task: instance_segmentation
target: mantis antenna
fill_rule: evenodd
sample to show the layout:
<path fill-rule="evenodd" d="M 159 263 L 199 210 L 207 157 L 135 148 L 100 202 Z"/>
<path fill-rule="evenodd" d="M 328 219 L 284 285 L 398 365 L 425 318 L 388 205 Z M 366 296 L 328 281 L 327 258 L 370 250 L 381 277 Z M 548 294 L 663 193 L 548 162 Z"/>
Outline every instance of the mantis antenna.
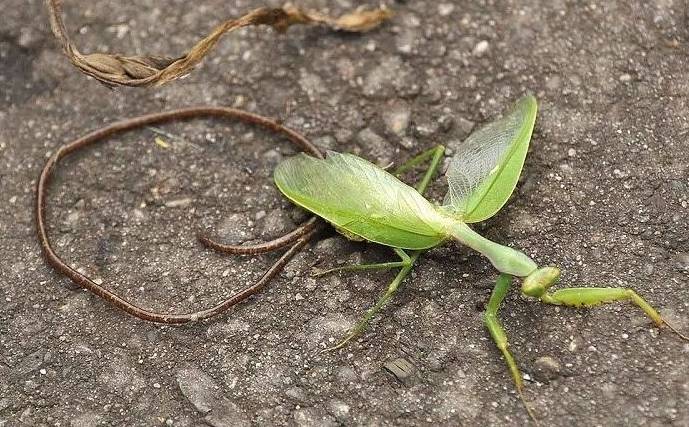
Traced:
<path fill-rule="evenodd" d="M 256 125 L 282 135 L 303 150 L 318 158 L 324 158 L 320 150 L 300 134 L 268 118 L 240 110 L 223 107 L 194 107 L 145 115 L 117 122 L 97 130 L 62 146 L 49 158 L 40 175 L 37 185 L 36 195 L 35 216 L 38 238 L 46 259 L 57 271 L 71 279 L 74 283 L 104 299 L 118 308 L 140 319 L 159 323 L 180 324 L 209 318 L 221 313 L 263 289 L 308 242 L 322 228 L 322 222 L 314 217 L 286 235 L 266 243 L 250 246 L 234 246 L 218 243 L 205 236 L 199 237 L 200 241 L 211 248 L 225 252 L 239 254 L 256 254 L 265 253 L 292 245 L 263 275 L 257 282 L 239 291 L 213 307 L 196 312 L 176 314 L 168 314 L 151 311 L 140 307 L 124 299 L 100 285 L 90 278 L 68 265 L 54 250 L 49 238 L 45 216 L 47 204 L 47 191 L 52 175 L 60 160 L 79 150 L 106 139 L 111 136 L 146 126 L 166 122 L 184 120 L 201 117 L 220 117 L 238 120 Z"/>

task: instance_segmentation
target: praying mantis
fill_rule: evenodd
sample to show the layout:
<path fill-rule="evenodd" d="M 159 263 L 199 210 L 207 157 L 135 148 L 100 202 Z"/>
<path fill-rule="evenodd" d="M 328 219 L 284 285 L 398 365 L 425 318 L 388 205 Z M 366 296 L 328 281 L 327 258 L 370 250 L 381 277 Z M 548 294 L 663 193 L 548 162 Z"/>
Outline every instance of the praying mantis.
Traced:
<path fill-rule="evenodd" d="M 274 173 L 275 184 L 289 200 L 329 222 L 348 238 L 368 241 L 391 247 L 401 261 L 340 267 L 318 272 L 317 276 L 347 270 L 401 269 L 377 302 L 339 343 L 328 350 L 341 348 L 364 331 L 373 317 L 392 299 L 418 259 L 426 251 L 453 239 L 484 255 L 500 273 L 485 310 L 484 322 L 497 347 L 501 351 L 520 398 L 524 386 L 520 370 L 509 348 L 507 336 L 498 318 L 500 306 L 514 278 L 522 279 L 522 293 L 548 304 L 575 307 L 590 307 L 606 303 L 625 301 L 635 304 L 658 326 L 665 325 L 684 340 L 689 339 L 674 328 L 644 299 L 630 288 L 597 287 L 550 289 L 559 279 L 560 270 L 553 266 L 540 267 L 523 252 L 485 239 L 467 225 L 485 220 L 493 216 L 505 205 L 516 186 L 526 157 L 537 114 L 537 100 L 531 95 L 522 98 L 500 118 L 475 131 L 455 153 L 447 170 L 448 191 L 442 205 L 430 203 L 423 194 L 438 170 L 445 153 L 444 147 L 439 146 L 420 154 L 390 173 L 357 156 L 332 152 L 326 157 L 303 136 L 266 117 L 229 108 L 199 107 L 152 114 L 117 122 L 88 134 L 59 148 L 48 160 L 38 179 L 35 210 L 38 235 L 44 254 L 51 265 L 78 285 L 101 297 L 116 307 L 140 319 L 159 323 L 182 324 L 214 317 L 260 291 L 309 240 L 322 228 L 314 217 L 297 229 L 273 241 L 255 245 L 224 245 L 204 236 L 200 238 L 202 244 L 221 252 L 252 255 L 264 253 L 286 247 L 290 247 L 257 282 L 231 295 L 210 308 L 191 313 L 162 313 L 143 308 L 123 298 L 67 264 L 56 252 L 50 242 L 45 215 L 48 189 L 52 174 L 60 160 L 79 150 L 118 134 L 153 124 L 203 117 L 221 117 L 250 123 L 280 135 L 312 155 L 300 154 L 280 162 Z M 405 184 L 396 177 L 424 163 L 430 165 L 415 188 Z M 524 402 L 528 413 L 535 419 L 528 405 Z"/>
<path fill-rule="evenodd" d="M 591 307 L 607 303 L 627 301 L 636 305 L 658 326 L 666 325 L 684 340 L 689 340 L 669 324 L 649 303 L 630 288 L 600 287 L 578 287 L 549 291 L 560 278 L 560 269 L 553 266 L 540 267 L 524 253 L 488 240 L 471 229 L 467 224 L 483 221 L 493 216 L 505 205 L 516 186 L 524 164 L 537 115 L 537 102 L 534 96 L 528 95 L 518 100 L 515 105 L 500 118 L 488 124 L 472 134 L 454 155 L 447 172 L 448 190 L 442 205 L 433 204 L 422 195 L 439 167 L 445 150 L 441 145 L 419 155 L 395 171 L 397 175 L 430 160 L 430 167 L 415 188 L 409 186 L 387 171 L 357 156 L 332 152 L 323 160 L 301 153 L 280 163 L 274 173 L 274 181 L 282 193 L 294 203 L 330 222 L 340 232 L 351 239 L 368 241 L 391 247 L 401 261 L 347 266 L 321 271 L 318 275 L 342 271 L 354 271 L 397 268 L 401 269 L 381 298 L 340 342 L 329 350 L 340 348 L 366 329 L 368 323 L 392 298 L 418 258 L 424 251 L 454 240 L 484 255 L 500 273 L 485 312 L 484 322 L 493 340 L 503 356 L 520 397 L 523 387 L 522 374 L 509 348 L 507 335 L 498 318 L 500 306 L 514 277 L 522 279 L 521 293 L 547 304 L 574 307 Z"/>

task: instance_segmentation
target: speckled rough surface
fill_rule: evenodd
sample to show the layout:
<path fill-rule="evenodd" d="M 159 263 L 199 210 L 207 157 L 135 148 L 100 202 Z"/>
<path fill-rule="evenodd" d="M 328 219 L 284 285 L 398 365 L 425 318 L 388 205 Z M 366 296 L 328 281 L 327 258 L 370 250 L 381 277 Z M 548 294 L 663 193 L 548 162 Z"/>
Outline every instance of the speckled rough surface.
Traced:
<path fill-rule="evenodd" d="M 689 332 L 689 121 L 689 6 L 686 1 L 412 1 L 389 3 L 398 13 L 390 24 L 365 36 L 334 34 L 318 28 L 292 28 L 286 37 L 267 28 L 245 30 L 224 40 L 201 67 L 185 79 L 158 89 L 111 91 L 74 71 L 53 42 L 40 0 L 3 0 L 0 54 L 0 425 L 383 425 L 520 425 L 529 422 L 502 362 L 480 320 L 496 274 L 485 258 L 453 244 L 429 252 L 396 298 L 362 338 L 340 352 L 322 354 L 378 297 L 393 273 L 377 273 L 310 278 L 311 268 L 340 262 L 391 258 L 390 250 L 349 242 L 330 232 L 295 259 L 267 291 L 216 319 L 185 327 L 156 326 L 125 315 L 56 274 L 42 259 L 32 223 L 33 186 L 47 155 L 64 142 L 118 118 L 196 104 L 232 105 L 281 119 L 325 148 L 355 152 L 382 163 L 402 160 L 439 142 L 454 148 L 474 125 L 485 121 L 528 90 L 538 95 L 541 111 L 518 195 L 499 215 L 477 228 L 489 238 L 521 249 L 541 263 L 563 267 L 563 284 L 633 285 L 684 332 Z M 146 307 L 177 312 L 207 306 L 256 278 L 275 257 L 232 258 L 203 249 L 193 236 L 202 228 L 228 241 L 243 242 L 278 235 L 306 217 L 281 197 L 270 181 L 275 163 L 294 152 L 288 144 L 261 131 L 229 122 L 201 120 L 165 126 L 167 149 L 155 144 L 152 129 L 118 137 L 66 160 L 51 188 L 49 218 L 56 247 L 71 264 Z M 665 330 L 657 331 L 638 309 L 623 304 L 588 310 L 561 309 L 522 298 L 514 287 L 501 312 L 516 357 L 528 379 L 525 394 L 544 425 L 689 425 L 689 345 Z M 65 1 L 67 23 L 81 49 L 170 54 L 181 51 L 221 19 L 263 5 L 265 1 L 96 1 Z M 359 3 L 351 0 L 304 0 L 299 4 L 339 13 Z M 416 369 L 409 377 L 397 381 L 382 366 L 401 357 Z"/>

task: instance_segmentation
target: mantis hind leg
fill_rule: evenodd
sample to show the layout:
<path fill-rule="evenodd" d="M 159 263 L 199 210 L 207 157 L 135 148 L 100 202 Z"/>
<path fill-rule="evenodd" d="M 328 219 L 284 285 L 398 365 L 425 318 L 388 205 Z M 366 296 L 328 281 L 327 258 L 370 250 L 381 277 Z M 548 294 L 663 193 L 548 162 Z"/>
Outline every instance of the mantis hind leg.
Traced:
<path fill-rule="evenodd" d="M 410 256 L 405 253 L 402 249 L 396 248 L 392 248 L 402 261 L 368 264 L 359 264 L 333 268 L 321 271 L 314 272 L 313 276 L 318 277 L 340 271 L 351 271 L 374 270 L 380 270 L 400 267 L 404 268 L 410 266 L 412 262 Z"/>
<path fill-rule="evenodd" d="M 411 271 L 414 263 L 418 258 L 422 251 L 414 251 L 409 258 L 409 264 L 403 267 L 395 278 L 390 284 L 385 292 L 379 299 L 375 305 L 368 310 L 364 316 L 347 334 L 339 343 L 332 347 L 327 348 L 323 351 L 330 351 L 339 349 L 343 347 L 350 341 L 365 331 L 370 321 L 394 296 L 397 292 L 401 283 Z"/>
<path fill-rule="evenodd" d="M 398 176 L 412 169 L 422 163 L 430 160 L 429 166 L 424 176 L 417 184 L 416 188 L 419 193 L 423 194 L 431 180 L 437 171 L 445 151 L 445 147 L 439 144 L 438 146 L 423 152 L 404 163 L 394 170 L 393 174 Z"/>
<path fill-rule="evenodd" d="M 394 248 L 395 252 L 403 259 L 403 265 L 396 265 L 402 268 L 390 284 L 387 290 L 379 299 L 373 307 L 368 310 L 364 316 L 348 333 L 338 344 L 323 351 L 336 350 L 342 348 L 350 341 L 365 331 L 372 318 L 393 298 L 402 282 L 409 274 L 414 264 L 418 258 L 424 251 L 413 251 L 408 255 L 400 249 Z M 397 168 L 393 173 L 398 176 L 426 161 L 430 161 L 429 167 L 426 171 L 422 179 L 418 182 L 416 188 L 419 193 L 423 194 L 431 180 L 439 168 L 445 149 L 443 145 L 439 145 L 420 154 L 406 162 Z M 387 266 L 383 268 L 391 268 Z"/>
<path fill-rule="evenodd" d="M 689 337 L 682 334 L 665 320 L 656 309 L 637 293 L 633 289 L 627 288 L 601 287 L 583 288 L 578 287 L 558 290 L 554 292 L 548 292 L 548 288 L 554 284 L 559 278 L 559 269 L 552 267 L 546 267 L 535 271 L 525 279 L 522 288 L 524 294 L 539 298 L 543 303 L 573 307 L 594 307 L 599 305 L 617 302 L 630 302 L 638 307 L 659 327 L 665 325 L 684 340 L 689 341 Z"/>

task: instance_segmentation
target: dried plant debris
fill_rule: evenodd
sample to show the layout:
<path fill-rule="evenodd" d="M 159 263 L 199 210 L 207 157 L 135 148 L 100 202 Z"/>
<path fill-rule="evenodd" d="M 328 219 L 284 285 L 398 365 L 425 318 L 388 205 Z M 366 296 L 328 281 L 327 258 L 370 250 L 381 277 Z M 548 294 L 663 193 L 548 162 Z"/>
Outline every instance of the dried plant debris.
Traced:
<path fill-rule="evenodd" d="M 373 10 L 360 9 L 335 19 L 314 11 L 302 9 L 288 3 L 283 8 L 272 8 L 264 7 L 256 9 L 237 19 L 230 19 L 220 24 L 207 36 L 196 43 L 185 55 L 174 57 L 152 55 L 140 56 L 100 53 L 82 54 L 69 39 L 63 20 L 60 0 L 46 0 L 53 32 L 71 62 L 82 72 L 109 86 L 152 86 L 161 85 L 186 75 L 202 60 L 224 35 L 242 27 L 268 25 L 283 33 L 289 26 L 297 24 L 309 24 L 324 25 L 337 31 L 354 32 L 365 32 L 373 29 L 391 17 L 392 12 L 384 6 Z"/>

